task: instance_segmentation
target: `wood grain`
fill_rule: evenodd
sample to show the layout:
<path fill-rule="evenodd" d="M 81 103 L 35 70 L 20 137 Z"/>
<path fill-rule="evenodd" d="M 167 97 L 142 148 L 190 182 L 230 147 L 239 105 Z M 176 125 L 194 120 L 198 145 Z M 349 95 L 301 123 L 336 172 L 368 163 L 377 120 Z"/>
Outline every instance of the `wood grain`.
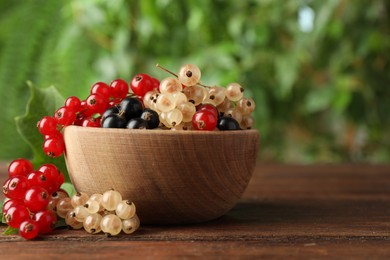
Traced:
<path fill-rule="evenodd" d="M 5 259 L 26 258 L 30 259 L 61 258 L 89 259 L 94 258 L 137 258 L 148 259 L 197 258 L 232 259 L 276 258 L 281 259 L 390 259 L 390 166 L 352 165 L 341 165 L 333 166 L 325 165 L 305 166 L 283 165 L 264 165 L 258 164 L 252 179 L 238 204 L 223 217 L 205 223 L 186 225 L 142 225 L 140 230 L 132 235 L 121 235 L 117 237 L 108 238 L 103 235 L 90 235 L 82 231 L 57 230 L 53 233 L 39 240 L 26 242 L 18 236 L 0 236 L 0 256 Z"/>
<path fill-rule="evenodd" d="M 71 126 L 65 129 L 64 136 L 67 148 L 66 155 L 66 161 L 70 176 L 77 190 L 90 194 L 97 193 L 102 193 L 112 188 L 119 191 L 125 198 L 135 202 L 140 216 L 146 224 L 177 224 L 201 222 L 208 221 L 221 216 L 235 206 L 248 184 L 255 166 L 257 156 L 259 133 L 255 130 L 215 132 L 198 131 L 137 130 L 90 128 Z"/>

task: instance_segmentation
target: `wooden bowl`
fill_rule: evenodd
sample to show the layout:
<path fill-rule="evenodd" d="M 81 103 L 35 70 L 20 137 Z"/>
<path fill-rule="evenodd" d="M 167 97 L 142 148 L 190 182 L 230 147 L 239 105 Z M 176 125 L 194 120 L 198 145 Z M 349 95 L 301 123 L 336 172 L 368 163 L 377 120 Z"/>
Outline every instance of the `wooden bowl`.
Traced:
<path fill-rule="evenodd" d="M 71 180 L 77 190 L 88 194 L 101 193 L 112 188 L 119 191 L 125 198 L 133 201 L 136 205 L 138 215 L 143 224 L 178 224 L 202 222 L 218 218 L 230 210 L 238 201 L 245 189 L 252 175 L 255 165 L 259 144 L 259 134 L 257 130 L 226 131 L 215 131 L 211 132 L 201 131 L 145 130 L 110 129 L 70 126 L 65 128 L 64 135 L 66 147 L 66 162 Z"/>

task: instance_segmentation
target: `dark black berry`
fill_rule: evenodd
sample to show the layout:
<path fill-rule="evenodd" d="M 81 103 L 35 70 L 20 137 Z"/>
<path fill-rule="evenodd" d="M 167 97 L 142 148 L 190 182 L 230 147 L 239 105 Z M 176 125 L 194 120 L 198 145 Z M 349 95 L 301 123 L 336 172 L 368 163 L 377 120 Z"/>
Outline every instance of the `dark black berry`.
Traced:
<path fill-rule="evenodd" d="M 147 122 L 144 119 L 140 118 L 133 118 L 132 120 L 131 118 L 127 125 L 127 128 L 130 129 L 146 129 L 148 125 L 147 126 Z"/>
<path fill-rule="evenodd" d="M 120 110 L 123 111 L 126 118 L 128 120 L 139 117 L 142 113 L 144 108 L 142 102 L 136 98 L 135 98 L 130 97 L 123 99 L 120 104 Z"/>
<path fill-rule="evenodd" d="M 105 118 L 104 119 L 101 124 L 102 126 L 102 128 L 126 128 L 127 122 L 125 118 L 120 116 L 117 114 L 114 114 L 110 115 Z"/>
<path fill-rule="evenodd" d="M 147 108 L 146 108 L 141 115 L 140 118 L 145 120 L 147 123 L 148 129 L 153 129 L 158 127 L 160 123 L 159 116 L 157 112 L 151 109 Z"/>
<path fill-rule="evenodd" d="M 239 124 L 238 123 L 234 118 L 226 116 L 224 116 L 219 118 L 217 124 L 217 128 L 220 130 L 240 130 Z"/>
<path fill-rule="evenodd" d="M 102 120 L 103 120 L 107 117 L 114 114 L 118 114 L 119 112 L 119 110 L 117 106 L 114 106 L 109 108 L 102 114 L 101 119 Z"/>

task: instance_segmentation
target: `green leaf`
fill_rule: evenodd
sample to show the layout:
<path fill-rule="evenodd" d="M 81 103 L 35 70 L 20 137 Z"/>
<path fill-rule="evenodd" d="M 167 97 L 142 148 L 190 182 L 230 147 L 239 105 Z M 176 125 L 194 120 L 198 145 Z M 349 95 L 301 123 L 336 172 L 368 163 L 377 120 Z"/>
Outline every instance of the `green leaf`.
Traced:
<path fill-rule="evenodd" d="M 62 184 L 61 187 L 61 188 L 67 192 L 70 198 L 72 198 L 75 193 L 76 193 L 76 189 L 75 188 L 71 183 L 67 182 L 66 182 Z"/>
<path fill-rule="evenodd" d="M 64 99 L 55 87 L 51 86 L 43 89 L 33 86 L 30 81 L 28 84 L 31 94 L 30 98 L 28 102 L 25 114 L 15 118 L 17 130 L 23 139 L 28 143 L 32 150 L 33 154 L 33 163 L 35 167 L 37 167 L 45 163 L 54 163 L 65 176 L 65 180 L 69 182 L 69 177 L 63 156 L 56 158 L 50 158 L 44 153 L 42 147 L 43 141 L 43 137 L 37 129 L 36 124 L 41 118 L 47 115 L 53 115 L 55 110 L 63 105 Z"/>
<path fill-rule="evenodd" d="M 4 230 L 3 235 L 11 235 L 18 234 L 19 229 L 8 226 L 6 230 Z"/>

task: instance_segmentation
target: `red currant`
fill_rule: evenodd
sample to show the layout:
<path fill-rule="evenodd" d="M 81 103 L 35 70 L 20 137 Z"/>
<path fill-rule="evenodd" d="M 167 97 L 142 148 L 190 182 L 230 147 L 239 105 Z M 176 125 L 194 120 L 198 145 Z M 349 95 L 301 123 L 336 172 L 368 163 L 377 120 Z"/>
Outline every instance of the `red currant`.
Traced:
<path fill-rule="evenodd" d="M 217 124 L 218 119 L 212 111 L 208 110 L 203 110 L 201 111 L 197 111 L 194 115 L 192 119 L 192 124 L 195 130 L 202 130 L 211 131 L 215 129 Z"/>
<path fill-rule="evenodd" d="M 57 219 L 56 215 L 53 211 L 49 210 L 44 210 L 36 213 L 33 218 L 37 223 L 39 227 L 39 234 L 46 234 L 52 232 L 55 227 L 56 223 L 57 223 Z"/>
<path fill-rule="evenodd" d="M 57 190 L 57 181 L 58 175 L 55 177 L 49 176 L 48 174 L 38 171 L 32 172 L 34 173 L 29 174 L 28 179 L 29 187 L 38 186 L 45 188 L 50 194 L 55 191 Z"/>
<path fill-rule="evenodd" d="M 152 82 L 153 86 L 153 89 L 155 89 L 159 90 L 160 82 L 159 80 L 153 77 L 151 77 Z"/>
<path fill-rule="evenodd" d="M 59 175 L 57 180 L 57 184 L 58 190 L 61 186 L 65 181 L 65 177 L 63 173 L 59 173 L 61 174 Z"/>
<path fill-rule="evenodd" d="M 100 118 L 89 117 L 85 119 L 84 119 L 81 125 L 84 127 L 101 127 Z"/>
<path fill-rule="evenodd" d="M 70 96 L 72 97 L 67 98 L 65 102 L 65 107 L 71 108 L 74 111 L 80 112 L 82 107 L 81 104 L 81 102 L 79 98 L 75 96 Z"/>
<path fill-rule="evenodd" d="M 7 189 L 7 193 L 5 194 L 8 198 L 13 199 L 19 200 L 23 200 L 27 189 L 28 189 L 29 185 L 27 177 L 23 176 L 17 176 L 10 178 Z"/>
<path fill-rule="evenodd" d="M 45 188 L 38 186 L 34 186 L 29 189 L 26 192 L 24 200 L 24 204 L 28 207 L 30 211 L 35 212 L 41 211 L 42 210 L 46 208 L 50 200 L 50 196 L 48 192 Z"/>
<path fill-rule="evenodd" d="M 90 94 L 97 94 L 101 95 L 104 99 L 108 101 L 110 99 L 111 93 L 111 89 L 106 83 L 102 82 L 96 82 L 91 88 Z"/>
<path fill-rule="evenodd" d="M 131 82 L 130 86 L 134 94 L 141 97 L 144 97 L 146 93 L 153 90 L 154 89 L 154 85 L 152 79 L 149 75 L 145 74 L 139 74 L 135 76 L 134 76 Z"/>
<path fill-rule="evenodd" d="M 38 170 L 39 171 L 45 174 L 45 176 L 47 179 L 47 181 L 53 185 L 53 183 L 55 184 L 55 188 L 54 191 L 50 191 L 49 189 L 49 192 L 53 192 L 58 190 L 59 186 L 58 185 L 58 178 L 59 178 L 61 173 L 55 165 L 53 164 L 47 163 L 49 164 L 44 164 L 39 167 Z"/>
<path fill-rule="evenodd" d="M 97 113 L 102 114 L 106 109 L 108 105 L 108 100 L 103 96 L 99 94 L 93 94 L 89 95 L 86 101 L 87 102 L 88 114 L 92 115 L 93 114 Z"/>
<path fill-rule="evenodd" d="M 53 137 L 50 137 L 44 140 L 43 149 L 45 153 L 46 154 L 51 157 L 57 157 L 61 155 L 62 155 L 65 150 L 65 145 L 62 136 L 57 136 Z"/>
<path fill-rule="evenodd" d="M 21 158 L 13 161 L 11 163 L 8 168 L 8 173 L 9 177 L 11 177 L 19 175 L 26 176 L 31 172 L 34 170 L 32 164 L 29 160 Z"/>
<path fill-rule="evenodd" d="M 19 205 L 23 205 L 23 202 L 19 200 L 12 199 L 8 199 L 10 200 L 5 201 L 2 207 L 2 212 L 4 216 L 7 213 L 8 209 L 14 206 Z"/>
<path fill-rule="evenodd" d="M 24 221 L 30 218 L 30 214 L 26 206 L 22 205 L 18 204 L 20 205 L 15 205 L 11 207 L 7 210 L 7 212 L 4 217 L 5 217 L 6 223 L 10 226 L 14 228 L 19 228 L 20 224 Z"/>
<path fill-rule="evenodd" d="M 19 230 L 19 234 L 24 238 L 28 240 L 34 239 L 34 238 L 38 236 L 39 232 L 39 227 L 36 221 L 35 221 L 31 219 L 27 219 L 20 224 Z"/>
<path fill-rule="evenodd" d="M 117 99 L 122 99 L 126 97 L 129 91 L 129 87 L 127 82 L 124 80 L 120 79 L 116 79 L 110 83 L 111 93 L 112 98 Z"/>
<path fill-rule="evenodd" d="M 65 126 L 71 125 L 75 120 L 76 118 L 76 113 L 72 108 L 68 107 L 61 107 L 56 111 L 54 116 L 57 121 L 58 124 Z"/>
<path fill-rule="evenodd" d="M 39 121 L 37 125 L 39 132 L 43 135 L 51 135 L 56 133 L 57 129 L 57 120 L 54 118 L 49 116 L 45 116 Z"/>
<path fill-rule="evenodd" d="M 197 109 L 197 111 L 202 111 L 207 110 L 212 112 L 215 116 L 216 118 L 217 116 L 217 119 L 219 114 L 217 109 L 214 105 L 210 104 L 201 104 Z"/>

